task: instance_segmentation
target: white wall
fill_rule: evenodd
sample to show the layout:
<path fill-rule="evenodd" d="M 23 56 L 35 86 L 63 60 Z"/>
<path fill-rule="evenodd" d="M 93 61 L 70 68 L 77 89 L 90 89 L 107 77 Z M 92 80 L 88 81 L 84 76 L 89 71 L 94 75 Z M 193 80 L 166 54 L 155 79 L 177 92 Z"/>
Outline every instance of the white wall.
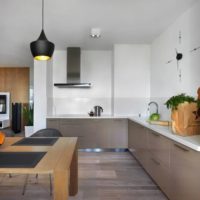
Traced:
<path fill-rule="evenodd" d="M 82 51 L 81 62 L 81 82 L 89 82 L 93 85 L 91 89 L 61 89 L 53 86 L 53 83 L 62 83 L 66 82 L 66 51 L 55 51 L 52 65 L 48 66 L 49 71 L 36 62 L 34 71 L 35 109 L 35 114 L 34 119 L 37 120 L 37 128 L 44 128 L 46 121 L 46 114 L 86 114 L 96 105 L 100 105 L 105 109 L 103 114 L 130 115 L 147 114 L 147 105 L 150 100 L 158 101 L 163 120 L 169 118 L 169 111 L 165 108 L 164 103 L 168 98 L 179 93 L 184 92 L 190 95 L 196 95 L 196 91 L 200 84 L 200 50 L 191 53 L 190 50 L 200 46 L 200 1 L 190 9 L 181 16 L 163 33 L 151 44 L 151 49 L 149 45 L 128 45 L 124 44 L 114 45 L 114 51 Z M 175 59 L 175 48 L 179 51 L 183 52 L 184 56 L 180 63 L 180 68 L 182 71 L 182 80 L 179 81 Z M 182 40 L 180 45 L 178 38 L 180 30 L 182 33 Z M 172 63 L 166 64 L 170 59 L 174 59 Z M 46 109 L 45 105 L 49 106 Z M 47 100 L 40 98 L 46 98 Z"/>
<path fill-rule="evenodd" d="M 185 93 L 196 96 L 196 91 L 200 84 L 200 50 L 191 53 L 190 51 L 196 47 L 200 47 L 200 2 L 198 1 L 192 8 L 187 11 L 181 16 L 163 33 L 152 43 L 151 50 L 152 54 L 151 65 L 151 99 L 159 102 L 161 114 L 163 114 L 163 118 L 169 118 L 170 113 L 163 104 L 167 99 L 173 95 L 184 92 Z M 177 67 L 175 60 L 171 64 L 166 64 L 166 62 L 172 59 L 175 59 L 175 47 L 179 51 L 183 53 L 183 58 L 180 62 L 180 68 L 182 72 L 182 80 L 180 81 L 178 76 Z M 182 40 L 180 44 L 178 39 L 180 30 L 182 33 Z"/>
<path fill-rule="evenodd" d="M 147 105 L 149 101 L 150 93 L 150 45 L 114 45 L 114 53 L 110 51 L 81 51 L 81 82 L 90 82 L 93 86 L 89 89 L 83 89 L 61 88 L 53 87 L 53 114 L 61 115 L 62 114 L 86 114 L 96 105 L 101 105 L 104 109 L 104 114 L 108 115 L 112 114 L 119 115 L 133 115 L 141 113 L 146 114 Z M 66 51 L 55 51 L 53 59 L 53 83 L 62 83 L 66 82 Z"/>
<path fill-rule="evenodd" d="M 115 45 L 114 48 L 114 115 L 138 115 L 140 112 L 142 115 L 146 115 L 147 107 L 148 102 L 150 97 L 150 45 Z"/>
<path fill-rule="evenodd" d="M 46 127 L 46 123 L 47 107 L 47 73 L 49 65 L 46 61 L 38 61 L 34 60 L 34 132 L 35 132 Z"/>
<path fill-rule="evenodd" d="M 47 103 L 47 113 L 45 114 L 50 115 L 53 113 L 53 64 L 52 60 L 51 60 L 47 62 L 46 79 L 46 87 Z"/>
<path fill-rule="evenodd" d="M 104 114 L 111 114 L 111 77 L 112 55 L 112 51 L 85 51 L 81 50 L 81 82 L 88 82 L 92 84 L 92 87 L 89 89 L 65 88 L 61 88 L 53 87 L 53 102 L 54 104 L 53 109 L 53 113 L 58 115 L 63 114 L 86 114 L 96 105 L 101 105 L 104 109 Z M 53 58 L 53 83 L 66 83 L 66 51 L 55 51 Z"/>

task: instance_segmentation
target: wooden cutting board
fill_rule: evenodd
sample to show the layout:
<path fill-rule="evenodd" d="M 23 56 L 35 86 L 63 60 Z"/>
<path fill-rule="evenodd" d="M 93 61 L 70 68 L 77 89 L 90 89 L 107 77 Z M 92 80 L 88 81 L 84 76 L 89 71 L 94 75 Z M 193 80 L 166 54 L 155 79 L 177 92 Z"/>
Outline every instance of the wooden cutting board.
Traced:
<path fill-rule="evenodd" d="M 154 125 L 167 126 L 171 126 L 171 122 L 169 121 L 165 121 L 159 120 L 157 121 L 148 121 L 150 124 Z"/>

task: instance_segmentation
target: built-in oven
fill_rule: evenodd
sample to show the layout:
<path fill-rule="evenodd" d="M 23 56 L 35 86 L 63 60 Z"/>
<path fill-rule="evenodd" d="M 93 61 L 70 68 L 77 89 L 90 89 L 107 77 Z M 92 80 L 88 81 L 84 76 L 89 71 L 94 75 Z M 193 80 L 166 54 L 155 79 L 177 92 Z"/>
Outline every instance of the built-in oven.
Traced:
<path fill-rule="evenodd" d="M 10 126 L 10 93 L 8 92 L 0 92 L 0 129 L 6 128 Z"/>
<path fill-rule="evenodd" d="M 0 114 L 6 114 L 7 110 L 7 95 L 0 95 Z"/>

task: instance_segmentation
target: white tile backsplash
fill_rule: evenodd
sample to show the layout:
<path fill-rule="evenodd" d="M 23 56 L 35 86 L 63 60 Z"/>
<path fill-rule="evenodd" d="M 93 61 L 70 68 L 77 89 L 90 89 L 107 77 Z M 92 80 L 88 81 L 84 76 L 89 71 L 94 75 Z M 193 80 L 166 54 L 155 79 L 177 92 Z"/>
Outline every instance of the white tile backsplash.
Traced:
<path fill-rule="evenodd" d="M 84 98 L 77 97 L 73 98 L 54 98 L 53 115 L 73 114 L 87 114 L 92 110 L 95 105 L 100 105 L 103 109 L 104 110 L 103 113 L 105 115 L 111 115 L 111 99 L 109 98 Z"/>

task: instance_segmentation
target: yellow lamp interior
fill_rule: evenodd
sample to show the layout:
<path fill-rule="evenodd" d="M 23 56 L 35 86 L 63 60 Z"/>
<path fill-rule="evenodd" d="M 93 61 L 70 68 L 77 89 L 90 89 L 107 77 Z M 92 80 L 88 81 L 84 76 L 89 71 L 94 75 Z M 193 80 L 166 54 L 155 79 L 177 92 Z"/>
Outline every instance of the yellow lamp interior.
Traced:
<path fill-rule="evenodd" d="M 50 59 L 51 57 L 43 55 L 41 55 L 33 57 L 37 60 L 42 61 L 46 61 Z"/>

